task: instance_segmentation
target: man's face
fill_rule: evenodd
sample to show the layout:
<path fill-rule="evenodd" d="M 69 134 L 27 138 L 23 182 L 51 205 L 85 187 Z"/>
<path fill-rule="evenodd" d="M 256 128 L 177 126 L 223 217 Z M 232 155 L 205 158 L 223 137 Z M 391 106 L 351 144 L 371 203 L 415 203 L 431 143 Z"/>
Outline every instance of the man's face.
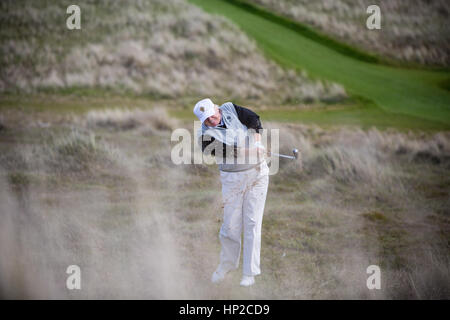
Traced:
<path fill-rule="evenodd" d="M 220 123 L 221 119 L 221 114 L 219 109 L 216 105 L 215 110 L 215 114 L 207 118 L 204 122 L 205 125 L 212 127 L 216 126 Z"/>

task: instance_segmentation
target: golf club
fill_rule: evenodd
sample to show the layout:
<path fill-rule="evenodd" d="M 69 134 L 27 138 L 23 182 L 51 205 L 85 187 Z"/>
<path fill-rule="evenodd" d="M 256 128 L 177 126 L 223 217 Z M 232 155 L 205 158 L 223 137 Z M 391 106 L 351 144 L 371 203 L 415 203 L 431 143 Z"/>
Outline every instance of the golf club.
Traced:
<path fill-rule="evenodd" d="M 286 155 L 275 153 L 269 152 L 270 155 L 272 155 L 285 158 L 296 160 L 298 159 L 298 149 L 294 148 L 292 151 L 293 155 L 292 156 Z"/>

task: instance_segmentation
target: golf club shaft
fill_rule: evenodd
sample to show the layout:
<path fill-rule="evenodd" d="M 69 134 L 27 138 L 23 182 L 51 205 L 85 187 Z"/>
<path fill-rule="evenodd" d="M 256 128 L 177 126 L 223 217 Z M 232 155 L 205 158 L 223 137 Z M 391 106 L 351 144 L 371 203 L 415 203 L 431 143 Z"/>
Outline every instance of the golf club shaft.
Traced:
<path fill-rule="evenodd" d="M 285 158 L 291 159 L 295 159 L 295 158 L 294 156 L 290 156 L 281 154 L 274 153 L 270 153 L 270 155 L 272 155 Z"/>

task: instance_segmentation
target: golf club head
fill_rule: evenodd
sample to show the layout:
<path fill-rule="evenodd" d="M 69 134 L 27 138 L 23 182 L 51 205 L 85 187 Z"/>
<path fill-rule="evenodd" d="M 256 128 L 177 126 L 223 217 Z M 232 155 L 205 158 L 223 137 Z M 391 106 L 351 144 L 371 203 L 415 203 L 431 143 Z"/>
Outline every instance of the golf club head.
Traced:
<path fill-rule="evenodd" d="M 299 172 L 303 171 L 303 163 L 301 155 L 299 152 L 299 150 L 295 148 L 292 152 L 293 152 L 293 155 L 296 161 L 297 160 L 296 162 L 298 166 L 298 168 L 297 168 Z"/>

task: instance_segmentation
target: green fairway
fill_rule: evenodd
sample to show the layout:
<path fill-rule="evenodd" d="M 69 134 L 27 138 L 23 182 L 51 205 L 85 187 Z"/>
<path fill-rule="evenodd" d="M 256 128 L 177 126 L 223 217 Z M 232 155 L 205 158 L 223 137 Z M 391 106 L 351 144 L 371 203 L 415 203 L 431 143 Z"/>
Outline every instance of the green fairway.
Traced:
<path fill-rule="evenodd" d="M 425 131 L 432 130 L 445 130 L 449 127 L 441 123 L 421 119 L 413 116 L 403 115 L 388 113 L 377 107 L 372 105 L 365 106 L 352 106 L 335 109 L 313 110 L 302 111 L 285 109 L 279 109 L 262 110 L 257 113 L 265 120 L 288 122 L 300 122 L 306 124 L 316 124 L 325 127 L 340 125 L 345 125 L 358 126 L 364 128 L 369 128 L 374 126 L 380 129 L 385 129 L 394 127 L 400 130 L 416 129 Z"/>
<path fill-rule="evenodd" d="M 227 1 L 219 0 L 189 0 L 210 13 L 223 15 L 231 20 L 256 41 L 265 53 L 270 57 L 287 67 L 306 70 L 310 75 L 342 84 L 351 95 L 357 95 L 373 101 L 376 107 L 370 107 L 369 115 L 362 115 L 363 110 L 358 110 L 345 114 L 344 119 L 348 119 L 353 116 L 357 118 L 354 122 L 358 123 L 358 118 L 362 116 L 366 121 L 373 113 L 374 119 L 373 125 L 392 126 L 399 122 L 400 126 L 419 128 L 421 119 L 427 123 L 424 128 L 435 122 L 439 128 L 450 128 L 450 92 L 441 86 L 450 80 L 450 72 L 440 71 L 416 70 L 365 62 L 349 54 L 345 54 L 326 45 L 321 41 L 315 41 L 294 29 L 276 21 L 266 14 L 263 16 L 256 11 L 248 10 Z M 305 114 L 305 119 L 312 119 L 315 117 Z M 374 111 L 378 106 L 382 110 Z"/>

